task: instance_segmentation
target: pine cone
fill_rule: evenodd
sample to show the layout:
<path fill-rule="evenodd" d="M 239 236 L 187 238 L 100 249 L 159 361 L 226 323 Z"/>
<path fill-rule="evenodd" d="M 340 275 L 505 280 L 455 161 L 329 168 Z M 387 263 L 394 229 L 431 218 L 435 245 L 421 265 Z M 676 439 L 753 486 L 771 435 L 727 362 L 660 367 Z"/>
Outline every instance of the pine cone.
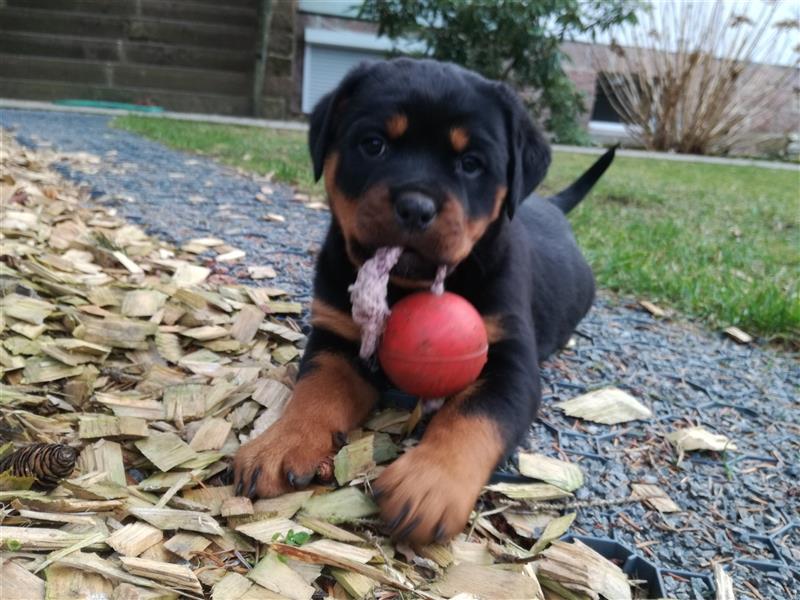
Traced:
<path fill-rule="evenodd" d="M 326 457 L 318 466 L 316 473 L 317 480 L 321 483 L 326 484 L 333 482 L 334 478 L 334 465 L 333 456 Z"/>
<path fill-rule="evenodd" d="M 0 460 L 0 473 L 10 470 L 13 476 L 33 476 L 37 483 L 46 487 L 55 487 L 61 479 L 68 477 L 72 472 L 78 457 L 78 450 L 67 445 L 38 443 L 23 447 Z"/>

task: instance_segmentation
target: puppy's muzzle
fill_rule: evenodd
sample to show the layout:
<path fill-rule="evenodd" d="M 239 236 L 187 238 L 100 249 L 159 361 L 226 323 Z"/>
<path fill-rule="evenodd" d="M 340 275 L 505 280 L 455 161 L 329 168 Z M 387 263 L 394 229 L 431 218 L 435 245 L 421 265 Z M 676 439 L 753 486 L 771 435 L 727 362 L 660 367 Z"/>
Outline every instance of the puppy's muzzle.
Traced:
<path fill-rule="evenodd" d="M 407 190 L 396 194 L 394 200 L 394 207 L 395 215 L 399 224 L 405 231 L 412 232 L 420 232 L 426 230 L 434 221 L 438 212 L 436 203 L 433 198 L 421 192 L 413 190 Z"/>

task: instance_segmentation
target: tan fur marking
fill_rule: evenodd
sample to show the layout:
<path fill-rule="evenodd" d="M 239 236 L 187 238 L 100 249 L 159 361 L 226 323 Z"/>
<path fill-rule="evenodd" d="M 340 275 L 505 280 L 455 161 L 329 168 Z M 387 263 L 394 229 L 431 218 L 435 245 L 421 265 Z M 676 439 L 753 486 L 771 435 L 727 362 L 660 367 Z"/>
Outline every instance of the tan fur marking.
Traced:
<path fill-rule="evenodd" d="M 391 116 L 386 122 L 386 126 L 387 134 L 390 139 L 396 139 L 402 136 L 406 131 L 408 127 L 408 120 L 407 116 L 401 113 L 398 113 Z"/>
<path fill-rule="evenodd" d="M 358 373 L 349 359 L 338 354 L 323 351 L 312 358 L 312 367 L 297 383 L 283 415 L 262 434 L 239 449 L 234 460 L 235 483 L 243 485 L 243 492 L 249 495 L 251 491 L 261 497 L 272 497 L 292 491 L 289 473 L 306 481 L 313 476 L 321 462 L 335 453 L 334 436 L 340 432 L 347 432 L 356 427 L 366 418 L 378 398 L 378 391 Z"/>
<path fill-rule="evenodd" d="M 351 362 L 343 356 L 329 352 L 321 352 L 312 359 L 314 368 L 297 382 L 293 396 L 285 411 L 284 418 L 293 419 L 299 418 L 308 419 L 331 426 L 331 431 L 349 431 L 365 418 L 377 399 L 377 391 L 355 369 Z"/>
<path fill-rule="evenodd" d="M 315 298 L 312 303 L 311 312 L 311 324 L 315 327 L 321 328 L 336 334 L 345 339 L 350 341 L 357 342 L 361 340 L 361 329 L 353 320 L 351 315 L 345 312 L 335 308 L 323 301 Z"/>
<path fill-rule="evenodd" d="M 438 533 L 441 537 L 440 542 L 446 542 L 463 529 L 481 489 L 505 450 L 505 441 L 496 422 L 486 416 L 465 414 L 462 408 L 464 402 L 481 388 L 481 381 L 447 401 L 442 409 L 434 416 L 420 444 L 409 451 L 384 471 L 375 484 L 382 494 L 379 501 L 383 518 L 388 521 L 407 511 L 395 531 L 402 531 L 405 525 L 416 521 L 417 525 L 407 537 L 412 544 L 425 544 L 433 541 Z"/>
<path fill-rule="evenodd" d="M 345 239 L 348 257 L 353 265 L 360 266 L 360 263 L 352 253 L 351 242 L 355 237 L 357 214 L 358 210 L 355 202 L 345 196 L 335 183 L 336 174 L 338 166 L 338 153 L 332 153 L 325 159 L 324 172 L 324 182 L 333 217 L 339 225 Z"/>
<path fill-rule="evenodd" d="M 505 332 L 502 323 L 502 315 L 483 315 L 483 321 L 487 332 L 487 336 L 489 344 L 493 344 L 503 339 L 505 335 Z"/>
<path fill-rule="evenodd" d="M 490 215 L 469 221 L 461 203 L 454 197 L 447 198 L 436 221 L 431 229 L 437 239 L 437 245 L 439 253 L 448 263 L 454 265 L 465 259 L 472 250 L 473 246 L 484 234 L 490 225 L 499 218 L 506 194 L 506 189 L 503 185 L 496 190 L 492 211 Z"/>
<path fill-rule="evenodd" d="M 463 127 L 452 127 L 449 133 L 450 142 L 453 148 L 456 152 L 462 152 L 467 148 L 470 139 L 468 131 Z"/>

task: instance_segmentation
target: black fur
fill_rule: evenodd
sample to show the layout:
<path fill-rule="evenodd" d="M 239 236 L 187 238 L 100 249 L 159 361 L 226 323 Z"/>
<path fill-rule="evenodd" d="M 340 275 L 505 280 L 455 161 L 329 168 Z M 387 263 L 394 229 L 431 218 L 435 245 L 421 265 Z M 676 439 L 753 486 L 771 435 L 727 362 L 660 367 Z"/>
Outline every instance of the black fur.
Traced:
<path fill-rule="evenodd" d="M 452 268 L 445 288 L 468 299 L 482 315 L 500 317 L 505 336 L 490 347 L 489 360 L 481 376 L 485 383 L 468 402 L 464 410 L 480 412 L 497 421 L 505 433 L 506 449 L 512 450 L 534 417 L 541 397 L 538 362 L 563 346 L 594 300 L 594 279 L 580 251 L 564 213 L 576 206 L 613 160 L 613 149 L 600 159 L 576 184 L 549 200 L 531 194 L 544 177 L 550 162 L 550 149 L 512 89 L 459 67 L 438 62 L 398 59 L 358 66 L 335 91 L 322 98 L 312 114 L 309 142 L 315 175 L 321 177 L 326 158 L 334 152 L 339 156 L 335 184 L 349 198 L 357 200 L 372 186 L 384 183 L 391 191 L 411 188 L 434 198 L 439 207 L 447 197 L 456 197 L 470 220 L 486 219 L 492 212 L 497 188 L 506 188 L 503 212 L 488 226 L 467 257 Z M 319 257 L 314 296 L 348 314 L 351 310 L 347 288 L 355 280 L 356 268 L 349 258 L 344 232 L 334 219 Z M 365 139 L 373 133 L 384 136 L 385 121 L 398 111 L 408 118 L 408 130 L 398 140 L 387 140 L 387 152 L 378 158 L 364 154 Z M 312 331 L 303 364 L 322 350 L 343 352 L 357 362 L 357 344 L 323 330 Z M 449 146 L 448 130 L 462 126 L 470 133 L 467 153 L 474 153 L 482 163 L 482 172 L 476 177 L 464 172 L 463 154 Z M 403 287 L 390 286 L 391 303 L 410 292 Z M 436 265 L 435 255 L 419 259 Z M 374 248 L 365 246 L 359 250 L 368 255 Z M 411 249 L 416 238 L 408 235 Z"/>

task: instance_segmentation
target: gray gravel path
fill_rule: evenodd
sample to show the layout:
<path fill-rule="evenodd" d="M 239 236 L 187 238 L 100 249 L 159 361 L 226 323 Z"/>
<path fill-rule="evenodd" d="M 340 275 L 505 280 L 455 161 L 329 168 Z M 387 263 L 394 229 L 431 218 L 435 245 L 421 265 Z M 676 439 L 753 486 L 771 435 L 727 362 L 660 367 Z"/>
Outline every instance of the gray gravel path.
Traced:
<path fill-rule="evenodd" d="M 667 516 L 633 503 L 579 509 L 572 532 L 619 542 L 657 567 L 667 596 L 677 598 L 714 598 L 710 577 L 712 561 L 724 560 L 741 598 L 772 598 L 780 600 L 800 597 L 800 409 L 800 372 L 796 358 L 770 349 L 740 345 L 689 324 L 656 320 L 625 300 L 604 293 L 580 328 L 575 347 L 548 361 L 543 370 L 546 398 L 527 445 L 536 451 L 580 461 L 588 484 L 576 493 L 577 500 L 625 499 L 635 482 L 659 484 L 683 510 Z M 60 151 L 86 151 L 103 157 L 104 167 L 91 174 L 62 167 L 67 176 L 91 186 L 97 201 L 117 208 L 121 214 L 153 234 L 178 244 L 197 236 L 215 235 L 248 253 L 246 264 L 273 264 L 280 275 L 274 281 L 302 301 L 309 299 L 314 250 L 318 248 L 330 215 L 293 202 L 291 189 L 276 185 L 269 206 L 255 199 L 263 182 L 203 158 L 179 152 L 108 126 L 109 117 L 0 109 L 0 123 L 28 145 L 48 144 Z M 594 425 L 569 418 L 553 407 L 554 402 L 609 384 L 626 389 L 652 408 L 654 419 L 621 426 Z M 731 437 L 740 448 L 736 453 L 692 453 L 679 465 L 664 435 L 678 427 L 698 424 Z M 260 217 L 268 212 L 285 215 L 286 223 L 265 222 Z M 648 579 L 647 570 L 638 569 L 638 576 Z"/>
<path fill-rule="evenodd" d="M 256 176 L 245 175 L 213 161 L 171 149 L 124 131 L 109 127 L 110 117 L 60 112 L 0 110 L 0 124 L 13 132 L 22 143 L 31 146 L 47 146 L 62 152 L 87 152 L 102 157 L 103 168 L 91 174 L 65 164 L 58 167 L 65 175 L 92 188 L 97 202 L 117 209 L 122 216 L 144 228 L 148 233 L 178 245 L 197 237 L 216 236 L 248 253 L 241 265 L 274 265 L 279 277 L 269 282 L 289 291 L 299 301 L 308 301 L 315 253 L 329 218 L 328 211 L 309 210 L 301 203 L 292 201 L 293 190 L 286 186 L 268 183 L 275 190 L 266 203 L 255 198 L 267 181 Z M 263 220 L 269 212 L 285 217 L 284 223 Z M 237 271 L 227 265 L 216 265 L 218 272 Z"/>

